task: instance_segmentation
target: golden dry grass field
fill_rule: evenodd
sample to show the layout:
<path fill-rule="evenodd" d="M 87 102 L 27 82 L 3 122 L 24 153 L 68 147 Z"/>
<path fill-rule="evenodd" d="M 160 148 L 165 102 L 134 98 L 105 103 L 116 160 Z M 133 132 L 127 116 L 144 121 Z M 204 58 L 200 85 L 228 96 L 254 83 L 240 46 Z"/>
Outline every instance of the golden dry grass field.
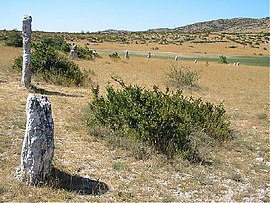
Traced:
<path fill-rule="evenodd" d="M 172 66 L 182 66 L 199 72 L 200 76 L 198 89 L 184 89 L 184 94 L 188 96 L 201 97 L 204 101 L 208 101 L 218 104 L 223 102 L 236 136 L 234 140 L 216 148 L 211 152 L 214 162 L 210 165 L 193 164 L 180 158 L 169 161 L 159 154 L 153 153 L 147 160 L 138 160 L 127 150 L 109 145 L 104 141 L 90 135 L 82 120 L 85 109 L 92 98 L 90 87 L 65 87 L 48 84 L 34 77 L 32 81 L 34 85 L 46 90 L 48 98 L 52 105 L 53 117 L 55 125 L 55 154 L 53 163 L 56 168 L 70 175 L 76 175 L 81 177 L 88 176 L 92 179 L 105 183 L 110 190 L 101 195 L 81 195 L 73 191 L 68 191 L 64 189 L 55 189 L 48 185 L 41 187 L 27 186 L 17 180 L 14 175 L 20 160 L 20 155 L 26 120 L 25 111 L 26 99 L 29 91 L 19 89 L 21 75 L 12 69 L 13 60 L 23 52 L 20 48 L 11 48 L 0 45 L 0 202 L 57 202 L 61 201 L 74 202 L 118 202 L 122 201 L 139 202 L 153 201 L 164 202 L 198 202 L 219 201 L 226 202 L 231 201 L 270 202 L 270 194 L 269 174 L 270 168 L 269 147 L 270 143 L 269 134 L 269 67 L 257 67 L 241 65 L 237 67 L 211 62 L 207 65 L 203 62 L 194 63 L 190 61 L 176 61 L 153 58 L 149 60 L 141 57 L 132 57 L 128 60 L 121 59 L 113 60 L 106 55 L 102 55 L 94 61 L 78 60 L 74 61 L 83 69 L 91 70 L 94 74 L 92 78 L 93 82 L 100 85 L 102 94 L 111 76 L 119 76 L 127 83 L 138 84 L 147 88 L 157 85 L 163 90 L 168 84 L 166 77 Z M 204 45 L 196 51 L 219 54 L 225 54 L 225 50 L 210 46 L 206 49 Z M 146 45 L 126 45 L 118 49 L 140 50 L 147 51 Z M 174 46 L 159 45 L 160 51 L 169 52 L 176 52 Z M 252 54 L 254 50 L 240 50 L 235 49 L 227 54 Z M 95 46 L 117 50 L 118 44 L 111 45 L 104 43 Z M 182 53 L 190 53 L 187 44 Z"/>
<path fill-rule="evenodd" d="M 230 42 L 208 43 L 200 43 L 184 42 L 181 46 L 173 44 L 161 45 L 157 43 L 137 44 L 131 43 L 133 44 L 127 44 L 113 43 L 105 42 L 103 43 L 93 43 L 88 46 L 91 49 L 101 50 L 104 49 L 119 51 L 120 50 L 126 50 L 149 51 L 153 51 L 153 48 L 159 47 L 155 52 L 161 52 L 178 53 L 183 54 L 181 53 L 193 54 L 200 53 L 205 55 L 209 54 L 238 55 L 254 55 L 254 54 L 258 55 L 260 54 L 266 56 L 270 56 L 269 49 L 269 44 L 261 44 L 259 49 L 244 45 L 233 43 L 235 42 Z M 87 40 L 81 40 L 75 43 L 83 47 L 87 44 Z M 230 48 L 228 47 L 236 44 L 237 48 Z M 265 50 L 262 48 L 268 48 Z"/>

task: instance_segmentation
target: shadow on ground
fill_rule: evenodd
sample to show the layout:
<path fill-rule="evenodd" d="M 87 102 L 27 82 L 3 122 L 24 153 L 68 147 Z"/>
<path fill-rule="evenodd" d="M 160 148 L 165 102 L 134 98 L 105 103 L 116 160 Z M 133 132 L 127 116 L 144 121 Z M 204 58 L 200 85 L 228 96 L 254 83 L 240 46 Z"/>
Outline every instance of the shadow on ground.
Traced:
<path fill-rule="evenodd" d="M 33 93 L 38 93 L 44 95 L 55 95 L 69 97 L 85 97 L 82 95 L 77 95 L 67 94 L 55 91 L 52 91 L 46 90 L 42 88 L 37 87 L 33 85 L 32 84 L 30 91 L 35 92 Z"/>
<path fill-rule="evenodd" d="M 52 171 L 52 176 L 51 183 L 53 184 L 53 188 L 59 189 L 63 189 L 68 191 L 75 192 L 81 195 L 101 195 L 106 193 L 109 189 L 108 185 L 102 182 L 79 176 L 75 175 L 71 175 L 65 172 L 55 168 L 53 168 Z"/>

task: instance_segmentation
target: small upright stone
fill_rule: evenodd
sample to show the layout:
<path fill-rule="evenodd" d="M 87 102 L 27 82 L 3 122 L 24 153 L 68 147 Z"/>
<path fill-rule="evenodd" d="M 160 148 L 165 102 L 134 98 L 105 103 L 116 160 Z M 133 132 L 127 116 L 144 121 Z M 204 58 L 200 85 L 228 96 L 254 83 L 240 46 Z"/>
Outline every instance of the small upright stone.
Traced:
<path fill-rule="evenodd" d="M 23 56 L 22 73 L 22 77 L 21 82 L 22 88 L 30 88 L 31 86 L 31 29 L 32 17 L 27 15 L 23 17 L 22 26 L 23 46 Z"/>
<path fill-rule="evenodd" d="M 98 54 L 95 49 L 94 51 L 93 49 L 92 54 L 92 59 L 95 59 L 97 56 Z"/>
<path fill-rule="evenodd" d="M 21 162 L 16 174 L 19 180 L 26 182 L 30 185 L 36 185 L 44 183 L 51 173 L 53 156 L 54 154 L 54 125 L 52 117 L 51 109 L 51 105 L 46 96 L 37 97 L 33 94 L 29 94 L 27 99 L 26 110 L 27 119 L 26 122 L 26 130 L 21 153 Z"/>
<path fill-rule="evenodd" d="M 129 59 L 129 53 L 127 49 L 125 52 L 125 59 Z"/>
<path fill-rule="evenodd" d="M 78 58 L 77 51 L 77 46 L 74 42 L 71 47 L 70 53 L 69 54 L 69 58 L 73 59 L 77 59 Z"/>
<path fill-rule="evenodd" d="M 149 59 L 151 58 L 151 52 L 148 52 L 146 56 L 148 60 Z"/>

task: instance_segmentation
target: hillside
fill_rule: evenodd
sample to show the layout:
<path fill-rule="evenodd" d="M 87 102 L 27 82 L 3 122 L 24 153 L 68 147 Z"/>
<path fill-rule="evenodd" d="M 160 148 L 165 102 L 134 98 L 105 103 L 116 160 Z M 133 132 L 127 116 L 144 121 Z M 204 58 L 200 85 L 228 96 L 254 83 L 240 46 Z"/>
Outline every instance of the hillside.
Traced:
<path fill-rule="evenodd" d="M 123 30 L 109 29 L 106 30 L 98 32 L 101 33 L 125 33 L 130 31 Z"/>
<path fill-rule="evenodd" d="M 269 26 L 270 24 L 269 17 L 265 18 L 258 19 L 246 18 L 241 18 L 225 19 L 221 19 L 203 22 L 201 22 L 176 28 L 175 30 L 183 32 L 230 32 L 228 33 L 237 32 L 254 32 L 252 31 L 259 32 L 263 31 L 265 32 L 269 31 Z"/>
<path fill-rule="evenodd" d="M 168 30 L 172 31 L 176 31 L 188 33 L 196 33 L 201 32 L 199 33 L 208 32 L 223 32 L 227 33 L 242 32 L 269 32 L 270 25 L 270 21 L 269 16 L 265 18 L 256 19 L 250 18 L 242 18 L 222 19 L 214 20 L 196 23 L 184 26 L 178 27 L 174 29 L 162 28 L 148 30 L 150 31 L 159 32 L 168 31 Z"/>

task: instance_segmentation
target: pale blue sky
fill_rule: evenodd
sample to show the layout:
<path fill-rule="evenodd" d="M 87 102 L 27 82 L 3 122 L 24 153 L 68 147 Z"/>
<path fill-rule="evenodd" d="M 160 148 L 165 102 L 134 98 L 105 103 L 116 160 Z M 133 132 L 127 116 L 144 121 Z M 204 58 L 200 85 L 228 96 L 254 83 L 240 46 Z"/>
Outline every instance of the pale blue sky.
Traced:
<path fill-rule="evenodd" d="M 133 31 L 146 30 L 153 28 L 167 27 L 172 28 L 203 21 L 225 18 L 245 17 L 260 18 L 269 16 L 269 0 L 0 0 L 0 8 L 1 12 L 0 29 L 16 29 L 21 30 L 21 22 L 24 14 L 28 14 L 32 16 L 33 20 L 32 26 L 33 30 L 52 31 L 57 31 L 80 32 L 81 30 L 93 32 L 108 29 L 121 29 Z"/>

